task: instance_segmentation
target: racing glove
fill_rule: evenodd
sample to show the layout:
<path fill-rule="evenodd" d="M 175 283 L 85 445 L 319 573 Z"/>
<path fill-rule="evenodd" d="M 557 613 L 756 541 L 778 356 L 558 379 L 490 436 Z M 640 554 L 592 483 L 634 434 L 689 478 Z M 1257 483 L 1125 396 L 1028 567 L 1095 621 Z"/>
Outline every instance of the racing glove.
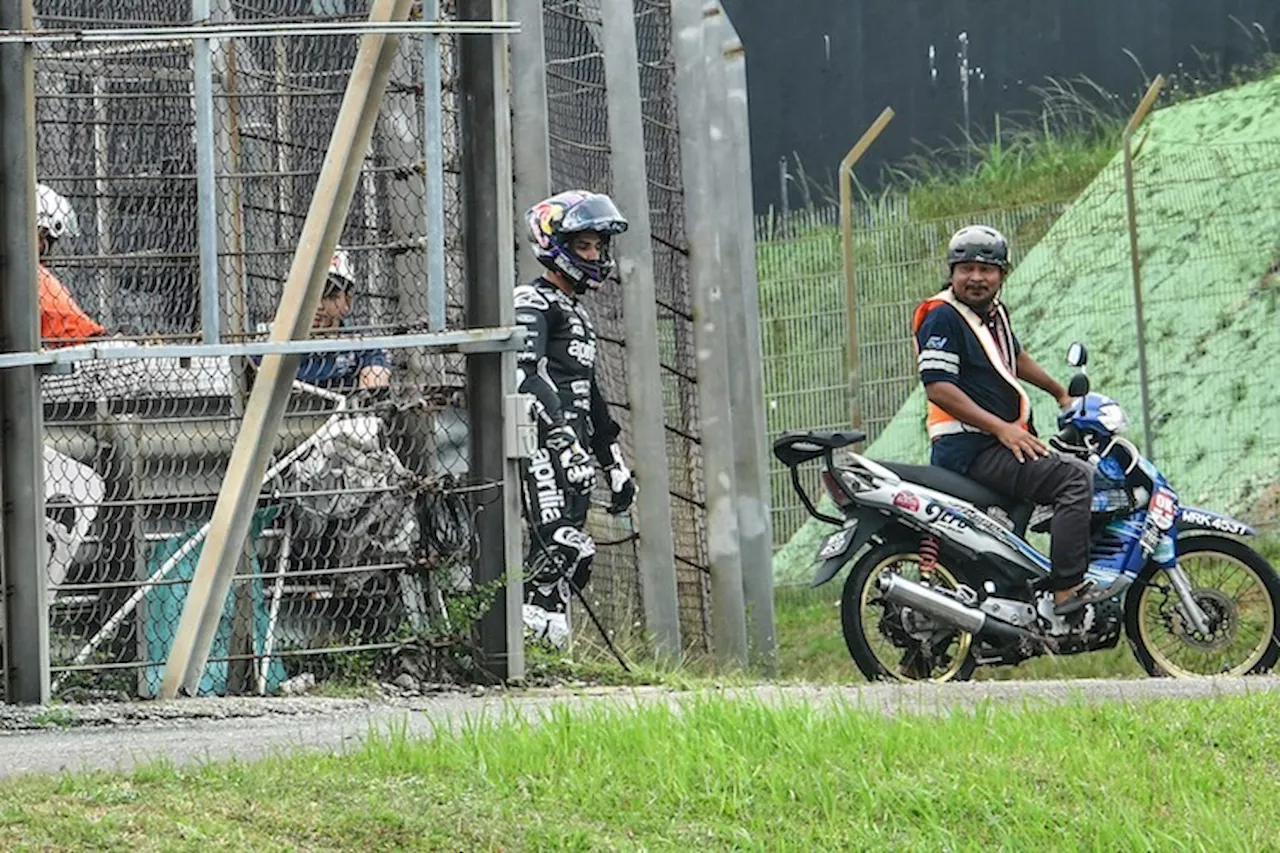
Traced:
<path fill-rule="evenodd" d="M 567 424 L 551 428 L 547 435 L 545 445 L 550 452 L 556 455 L 565 474 L 566 483 L 579 494 L 589 494 L 595 486 L 595 467 L 573 428 Z"/>
<path fill-rule="evenodd" d="M 620 446 L 615 442 L 610 445 L 609 450 L 610 461 L 606 469 L 609 476 L 609 485 L 612 497 L 608 512 L 613 515 L 621 515 L 629 509 L 633 502 L 638 488 L 632 473 L 625 463 Z"/>

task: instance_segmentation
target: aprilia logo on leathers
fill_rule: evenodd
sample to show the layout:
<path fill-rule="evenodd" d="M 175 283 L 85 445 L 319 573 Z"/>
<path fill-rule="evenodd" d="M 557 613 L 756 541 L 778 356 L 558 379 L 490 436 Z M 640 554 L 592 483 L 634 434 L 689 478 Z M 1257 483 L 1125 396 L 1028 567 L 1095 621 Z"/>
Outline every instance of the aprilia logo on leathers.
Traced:
<path fill-rule="evenodd" d="M 548 451 L 540 447 L 530 458 L 530 471 L 536 483 L 536 496 L 540 520 L 544 525 L 562 519 L 566 498 L 557 481 L 556 471 Z"/>
<path fill-rule="evenodd" d="M 592 341 L 573 340 L 568 345 L 567 350 L 569 355 L 585 366 L 590 366 L 595 363 L 596 353 L 596 344 Z"/>

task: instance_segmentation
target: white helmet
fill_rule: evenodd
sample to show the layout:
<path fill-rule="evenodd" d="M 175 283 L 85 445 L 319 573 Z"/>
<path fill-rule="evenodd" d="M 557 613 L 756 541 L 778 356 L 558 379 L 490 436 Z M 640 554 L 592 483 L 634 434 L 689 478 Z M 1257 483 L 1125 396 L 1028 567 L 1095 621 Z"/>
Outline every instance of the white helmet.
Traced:
<path fill-rule="evenodd" d="M 80 236 L 80 230 L 76 213 L 67 199 L 49 187 L 43 184 L 37 184 L 37 227 L 46 231 L 49 238 L 58 239 L 68 235 L 73 237 Z"/>
<path fill-rule="evenodd" d="M 329 281 L 340 289 L 345 291 L 354 288 L 356 281 L 354 271 L 349 254 L 346 250 L 339 247 L 331 260 L 328 272 Z"/>

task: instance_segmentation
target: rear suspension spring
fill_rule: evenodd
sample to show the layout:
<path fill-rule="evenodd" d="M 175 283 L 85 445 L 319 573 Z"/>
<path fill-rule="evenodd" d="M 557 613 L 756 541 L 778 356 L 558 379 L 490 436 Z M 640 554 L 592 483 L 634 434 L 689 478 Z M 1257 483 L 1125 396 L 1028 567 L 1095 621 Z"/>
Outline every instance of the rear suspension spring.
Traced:
<path fill-rule="evenodd" d="M 939 551 L 937 539 L 930 535 L 921 536 L 919 547 L 919 565 L 922 576 L 928 577 L 933 574 L 937 566 Z"/>

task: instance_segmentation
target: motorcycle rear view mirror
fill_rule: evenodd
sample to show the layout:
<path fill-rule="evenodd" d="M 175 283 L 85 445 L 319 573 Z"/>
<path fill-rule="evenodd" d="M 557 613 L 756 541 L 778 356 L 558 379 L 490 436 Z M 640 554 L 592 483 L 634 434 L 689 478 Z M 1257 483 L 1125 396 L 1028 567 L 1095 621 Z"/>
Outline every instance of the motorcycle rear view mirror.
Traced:
<path fill-rule="evenodd" d="M 1071 397 L 1076 398 L 1082 397 L 1088 394 L 1090 387 L 1089 378 L 1082 373 L 1074 375 L 1068 384 L 1068 393 Z"/>
<path fill-rule="evenodd" d="M 1073 342 L 1069 347 L 1067 357 L 1067 361 L 1070 366 L 1083 369 L 1087 366 L 1088 360 L 1088 354 L 1087 349 L 1083 343 L 1077 342 Z"/>

